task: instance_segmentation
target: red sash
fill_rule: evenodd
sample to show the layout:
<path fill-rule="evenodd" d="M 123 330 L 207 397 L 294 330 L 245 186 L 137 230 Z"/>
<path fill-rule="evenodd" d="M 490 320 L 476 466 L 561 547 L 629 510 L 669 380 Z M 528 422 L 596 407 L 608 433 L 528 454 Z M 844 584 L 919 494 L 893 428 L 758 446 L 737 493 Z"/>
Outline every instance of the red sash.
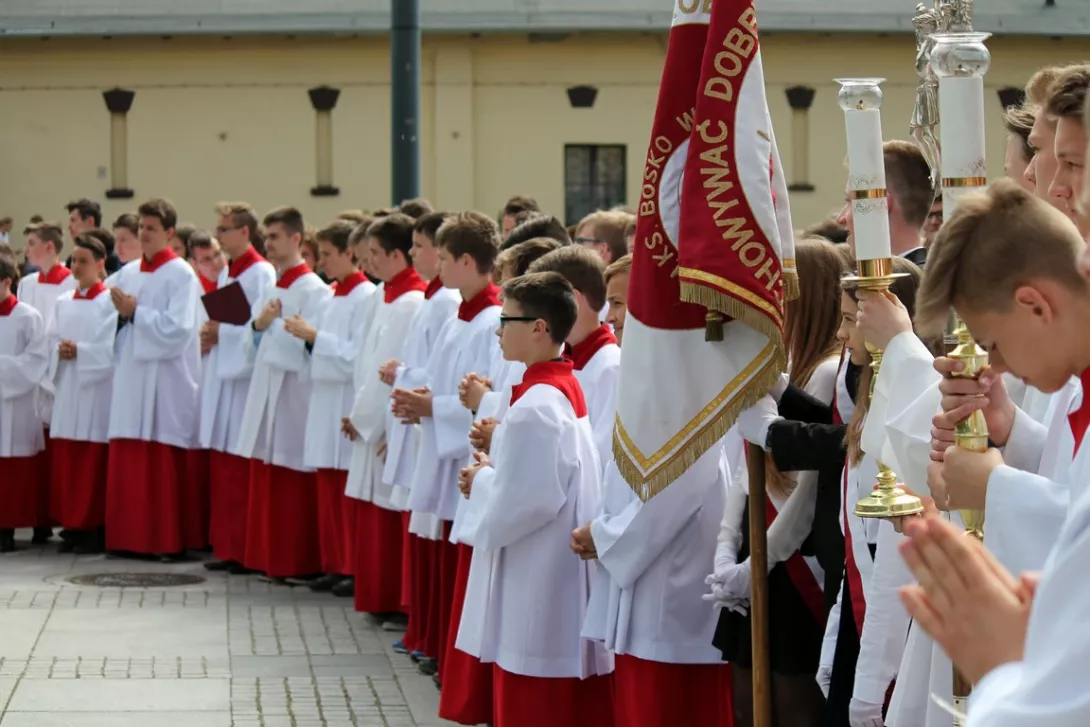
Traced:
<path fill-rule="evenodd" d="M 846 459 L 843 471 L 843 491 L 842 498 L 844 515 L 843 524 L 845 540 L 846 562 L 846 575 L 852 601 L 852 609 L 855 619 L 857 631 L 861 634 L 863 628 L 865 613 L 865 603 L 864 592 L 860 573 L 854 555 L 851 532 L 848 517 L 849 508 L 847 489 L 849 463 Z"/>
<path fill-rule="evenodd" d="M 824 628 L 827 618 L 824 593 L 813 572 L 808 565 L 800 552 L 796 550 L 784 563 L 787 574 L 806 605 L 812 612 L 817 622 Z M 766 524 L 769 529 L 779 513 L 770 497 L 766 497 Z"/>

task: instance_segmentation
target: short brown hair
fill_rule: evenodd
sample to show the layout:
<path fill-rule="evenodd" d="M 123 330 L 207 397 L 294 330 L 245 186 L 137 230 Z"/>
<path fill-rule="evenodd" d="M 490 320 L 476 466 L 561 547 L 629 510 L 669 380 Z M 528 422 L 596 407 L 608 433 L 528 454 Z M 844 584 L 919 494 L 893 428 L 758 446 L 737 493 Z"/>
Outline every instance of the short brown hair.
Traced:
<path fill-rule="evenodd" d="M 366 242 L 368 230 L 373 223 L 379 219 L 383 219 L 380 217 L 373 217 L 369 215 L 365 215 L 363 219 L 358 222 L 354 227 L 349 238 L 349 244 L 354 247 L 362 242 Z"/>
<path fill-rule="evenodd" d="M 135 235 L 139 233 L 139 219 L 134 213 L 122 213 L 113 223 L 111 228 L 116 229 L 122 228 L 128 230 Z"/>
<path fill-rule="evenodd" d="M 425 236 L 434 243 L 437 231 L 449 215 L 447 212 L 431 212 L 416 219 L 413 230 Z"/>
<path fill-rule="evenodd" d="M 595 240 L 608 244 L 612 260 L 618 259 L 629 253 L 624 233 L 630 217 L 627 213 L 613 210 L 599 210 L 584 217 L 577 225 L 577 230 L 589 225 L 592 229 Z"/>
<path fill-rule="evenodd" d="M 561 247 L 560 243 L 550 238 L 534 238 L 507 249 L 501 255 L 506 256 L 510 263 L 512 277 L 517 277 L 526 274 L 536 261 Z"/>
<path fill-rule="evenodd" d="M 504 299 L 517 303 L 525 315 L 545 320 L 552 340 L 559 345 L 565 341 L 574 326 L 577 316 L 577 308 L 571 284 L 560 274 L 553 272 L 529 273 L 508 281 L 503 288 Z"/>
<path fill-rule="evenodd" d="M 955 211 L 937 233 L 928 254 L 928 272 L 923 281 L 917 305 L 917 325 L 925 335 L 937 335 L 945 326 L 950 308 L 966 300 L 974 309 L 996 311 L 1009 310 L 1016 289 L 1036 279 L 1053 279 L 1074 291 L 1088 291 L 1088 282 L 1077 270 L 1077 259 L 1085 246 L 1077 230 L 1065 215 L 1008 179 L 998 179 L 984 192 L 961 197 Z"/>
<path fill-rule="evenodd" d="M 596 312 L 604 307 L 606 298 L 604 274 L 605 264 L 600 255 L 592 250 L 577 246 L 566 246 L 545 255 L 533 263 L 528 270 L 532 273 L 547 272 L 555 272 L 564 276 L 576 291 L 580 292 L 586 300 L 589 307 Z"/>
<path fill-rule="evenodd" d="M 74 239 L 74 247 L 88 250 L 96 261 L 104 261 L 108 254 L 106 248 L 100 239 L 93 235 L 86 233 L 82 233 Z"/>
<path fill-rule="evenodd" d="M 6 243 L 0 243 L 0 281 L 7 280 L 11 280 L 13 288 L 19 281 L 18 266 L 15 255 L 11 247 Z"/>
<path fill-rule="evenodd" d="M 501 218 L 505 216 L 513 216 L 523 212 L 541 212 L 540 207 L 537 201 L 530 197 L 517 195 L 509 198 L 505 204 L 501 213 Z"/>
<path fill-rule="evenodd" d="M 348 252 L 351 236 L 356 227 L 351 220 L 345 219 L 336 219 L 325 227 L 318 230 L 315 236 L 319 243 L 323 241 L 329 243 L 337 250 L 342 253 Z"/>
<path fill-rule="evenodd" d="M 283 206 L 275 209 L 266 214 L 263 220 L 264 227 L 268 227 L 274 224 L 281 224 L 291 234 L 296 234 L 303 235 L 307 229 L 302 214 L 297 208 L 289 206 Z"/>
<path fill-rule="evenodd" d="M 219 243 L 208 231 L 202 230 L 194 230 L 189 236 L 187 243 L 191 256 L 195 249 L 211 249 L 217 251 L 221 250 Z"/>
<path fill-rule="evenodd" d="M 508 249 L 516 245 L 531 239 L 544 237 L 556 240 L 562 245 L 571 244 L 571 238 L 563 224 L 555 216 L 543 215 L 536 215 L 513 228 L 503 242 L 503 248 Z"/>
<path fill-rule="evenodd" d="M 1045 111 L 1050 117 L 1063 118 L 1076 118 L 1081 120 L 1087 95 L 1087 89 L 1090 85 L 1090 66 L 1082 65 L 1070 68 L 1060 75 L 1050 87 L 1051 91 L 1045 105 Z"/>
<path fill-rule="evenodd" d="M 846 243 L 848 238 L 848 230 L 846 226 L 839 223 L 835 217 L 829 217 L 811 225 L 803 230 L 801 237 L 805 238 L 820 237 L 834 243 Z"/>
<path fill-rule="evenodd" d="M 361 210 L 355 209 L 357 210 L 344 210 L 337 215 L 337 219 L 342 220 L 346 220 L 358 223 L 362 222 L 368 215 Z"/>
<path fill-rule="evenodd" d="M 90 236 L 96 239 L 102 244 L 106 251 L 107 256 L 114 252 L 116 241 L 114 236 L 111 231 L 101 228 L 95 228 L 82 234 Z"/>
<path fill-rule="evenodd" d="M 77 210 L 82 221 L 83 220 L 92 219 L 95 227 L 100 227 L 102 220 L 102 213 L 100 204 L 94 201 L 84 198 L 69 202 L 66 206 L 66 211 L 70 213 Z"/>
<path fill-rule="evenodd" d="M 1025 104 L 1033 108 L 1044 107 L 1052 93 L 1052 87 L 1061 76 L 1074 67 L 1073 65 L 1058 65 L 1041 68 L 1033 74 L 1027 83 L 1025 89 Z"/>
<path fill-rule="evenodd" d="M 1024 159 L 1028 161 L 1033 158 L 1035 151 L 1029 141 L 1029 136 L 1035 121 L 1035 113 L 1024 105 L 1010 107 L 1005 112 L 1003 118 L 1004 127 L 1008 134 L 1019 137 L 1021 152 Z"/>
<path fill-rule="evenodd" d="M 607 286 L 614 277 L 623 274 L 630 274 L 632 265 L 632 255 L 628 254 L 613 262 L 605 268 L 604 275 L 604 281 Z"/>
<path fill-rule="evenodd" d="M 301 247 L 306 247 L 317 261 L 319 254 L 319 250 L 316 235 L 317 231 L 312 228 L 305 228 L 301 237 Z"/>
<path fill-rule="evenodd" d="M 625 238 L 634 237 L 637 229 L 637 218 L 635 215 L 631 215 L 629 220 L 626 225 L 623 233 Z"/>
<path fill-rule="evenodd" d="M 56 253 L 60 253 L 63 249 L 64 235 L 62 227 L 57 222 L 44 222 L 29 226 L 28 227 L 25 234 L 32 234 L 36 236 L 43 242 L 48 242 L 52 244 Z"/>
<path fill-rule="evenodd" d="M 171 230 L 177 228 L 177 212 L 172 203 L 165 199 L 161 198 L 155 198 L 145 202 L 139 206 L 138 213 L 140 217 L 150 217 L 158 219 L 165 230 Z"/>
<path fill-rule="evenodd" d="M 187 223 L 178 225 L 175 229 L 175 237 L 182 241 L 188 250 L 190 247 L 190 238 L 197 230 L 196 226 L 192 224 Z"/>
<path fill-rule="evenodd" d="M 418 219 L 427 214 L 432 212 L 434 208 L 430 201 L 421 197 L 411 199 L 402 201 L 398 208 L 400 212 L 414 219 Z"/>
<path fill-rule="evenodd" d="M 250 204 L 243 202 L 220 202 L 213 207 L 217 215 L 231 218 L 232 225 L 238 228 L 247 228 L 249 241 L 260 253 L 264 254 L 264 240 L 260 228 L 260 223 L 255 209 Z"/>
<path fill-rule="evenodd" d="M 931 180 L 931 169 L 920 148 L 912 142 L 894 140 L 883 143 L 883 154 L 887 188 L 899 207 L 903 217 L 908 224 L 918 228 L 922 227 L 929 213 L 936 196 L 934 187 Z"/>
<path fill-rule="evenodd" d="M 488 274 L 493 270 L 500 247 L 500 233 L 498 225 L 491 217 L 475 211 L 464 211 L 449 217 L 438 230 L 436 236 L 436 244 L 441 248 L 445 248 L 453 258 L 458 259 L 467 254 L 475 261 L 478 271 L 482 274 Z"/>
<path fill-rule="evenodd" d="M 370 226 L 367 231 L 367 236 L 376 240 L 387 254 L 398 250 L 407 264 L 412 265 L 409 252 L 412 248 L 412 234 L 414 226 L 413 218 L 403 213 L 397 212 L 388 216 L 377 219 Z"/>

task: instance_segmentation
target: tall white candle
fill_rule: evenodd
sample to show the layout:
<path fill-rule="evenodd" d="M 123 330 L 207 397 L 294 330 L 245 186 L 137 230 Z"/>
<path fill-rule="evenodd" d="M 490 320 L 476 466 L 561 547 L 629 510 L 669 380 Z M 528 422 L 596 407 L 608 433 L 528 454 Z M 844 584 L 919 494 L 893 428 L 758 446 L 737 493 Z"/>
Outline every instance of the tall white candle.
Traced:
<path fill-rule="evenodd" d="M 881 116 L 879 109 L 845 109 L 847 138 L 849 178 L 847 188 L 852 208 L 854 248 L 857 261 L 891 258 L 888 206 L 882 144 Z"/>

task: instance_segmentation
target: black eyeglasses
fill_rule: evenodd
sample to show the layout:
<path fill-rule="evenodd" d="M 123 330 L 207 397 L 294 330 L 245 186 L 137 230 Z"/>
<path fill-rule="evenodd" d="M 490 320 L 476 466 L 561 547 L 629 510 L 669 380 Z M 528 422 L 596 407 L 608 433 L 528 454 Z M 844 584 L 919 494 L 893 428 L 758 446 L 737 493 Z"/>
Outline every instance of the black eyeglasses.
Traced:
<path fill-rule="evenodd" d="M 512 322 L 534 322 L 541 319 L 531 316 L 507 316 L 501 314 L 499 320 L 501 328 Z"/>

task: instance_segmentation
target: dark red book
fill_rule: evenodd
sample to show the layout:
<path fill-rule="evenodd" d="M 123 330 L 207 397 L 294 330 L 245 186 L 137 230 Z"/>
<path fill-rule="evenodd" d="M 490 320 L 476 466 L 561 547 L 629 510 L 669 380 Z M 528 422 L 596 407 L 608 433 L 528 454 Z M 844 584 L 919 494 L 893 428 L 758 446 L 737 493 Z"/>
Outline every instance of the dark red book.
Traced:
<path fill-rule="evenodd" d="M 246 325 L 251 319 L 251 305 L 247 299 L 240 283 L 236 281 L 224 287 L 205 294 L 201 299 L 210 320 L 233 325 Z"/>

